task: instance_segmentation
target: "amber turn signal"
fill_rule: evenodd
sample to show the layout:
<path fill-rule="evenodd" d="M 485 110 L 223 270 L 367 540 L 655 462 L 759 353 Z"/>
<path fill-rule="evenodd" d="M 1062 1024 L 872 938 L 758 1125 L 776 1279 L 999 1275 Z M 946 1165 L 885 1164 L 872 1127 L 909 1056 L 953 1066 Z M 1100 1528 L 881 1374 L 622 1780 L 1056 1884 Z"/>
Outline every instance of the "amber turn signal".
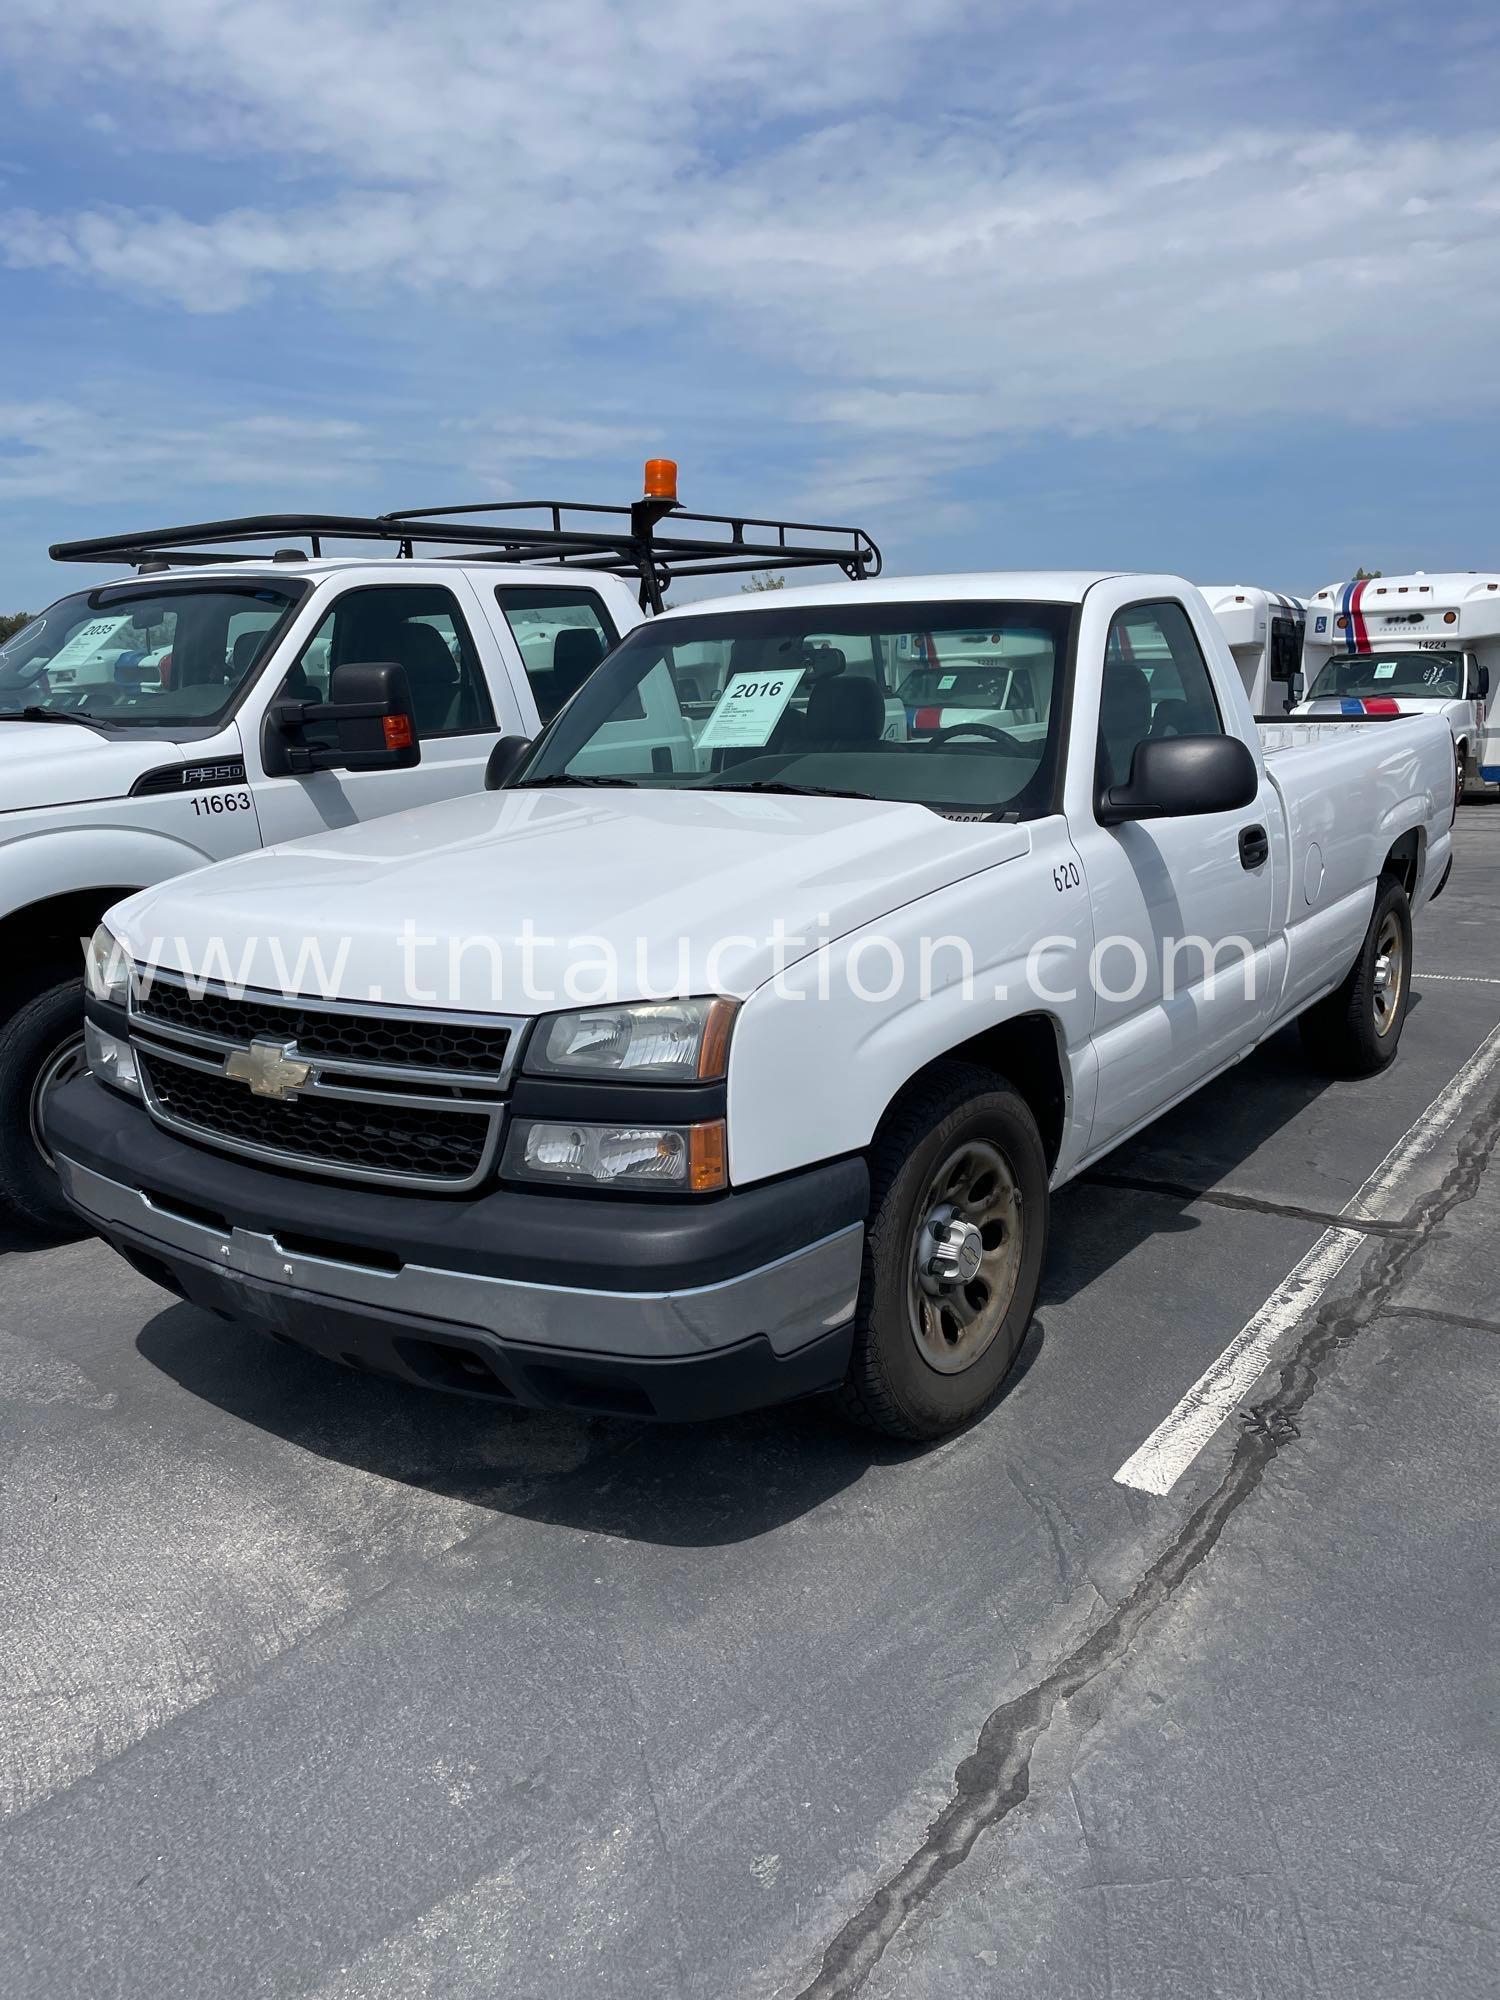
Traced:
<path fill-rule="evenodd" d="M 689 1150 L 689 1185 L 694 1192 L 710 1192 L 722 1189 L 727 1185 L 727 1170 L 725 1126 L 722 1120 L 692 1125 L 688 1128 Z"/>

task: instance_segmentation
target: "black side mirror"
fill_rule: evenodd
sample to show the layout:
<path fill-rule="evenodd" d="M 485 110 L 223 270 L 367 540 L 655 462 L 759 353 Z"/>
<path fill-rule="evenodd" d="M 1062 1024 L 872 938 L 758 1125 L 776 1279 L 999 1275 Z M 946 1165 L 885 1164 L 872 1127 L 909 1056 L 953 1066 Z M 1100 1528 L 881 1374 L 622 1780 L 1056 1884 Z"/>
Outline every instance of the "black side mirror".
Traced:
<path fill-rule="evenodd" d="M 1489 697 L 1491 684 L 1490 671 L 1487 665 L 1479 665 L 1478 670 L 1478 680 L 1479 698 L 1486 701 Z"/>
<path fill-rule="evenodd" d="M 518 736 L 502 736 L 492 748 L 485 769 L 484 788 L 491 791 L 503 789 L 528 755 L 532 746 L 531 739 Z"/>
<path fill-rule="evenodd" d="M 420 763 L 420 745 L 406 671 L 397 663 L 347 663 L 332 670 L 328 703 L 277 702 L 267 712 L 262 740 L 263 759 L 268 775 L 297 775 L 342 768 L 355 772 L 410 768 Z"/>
<path fill-rule="evenodd" d="M 1252 804 L 1258 789 L 1258 770 L 1250 749 L 1239 738 L 1222 736 L 1187 736 L 1147 740 L 1136 746 L 1128 782 L 1103 792 L 1096 813 L 1101 824 L 1110 825 L 1126 821 L 1227 812 Z"/>

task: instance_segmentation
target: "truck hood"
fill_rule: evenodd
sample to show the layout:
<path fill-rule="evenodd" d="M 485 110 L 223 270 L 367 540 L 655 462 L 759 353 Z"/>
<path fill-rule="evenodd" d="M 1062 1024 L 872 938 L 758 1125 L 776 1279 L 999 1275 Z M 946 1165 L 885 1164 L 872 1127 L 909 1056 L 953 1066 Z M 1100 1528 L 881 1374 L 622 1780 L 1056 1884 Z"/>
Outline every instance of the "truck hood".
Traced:
<path fill-rule="evenodd" d="M 133 784 L 148 771 L 183 762 L 181 748 L 162 739 L 120 735 L 107 738 L 84 726 L 13 721 L 0 723 L 0 810 L 38 809 L 127 796 Z"/>
<path fill-rule="evenodd" d="M 827 798 L 643 791 L 519 791 L 473 795 L 231 860 L 131 896 L 108 919 L 137 960 L 236 985 L 369 1003 L 528 1013 L 607 999 L 691 992 L 747 996 L 782 966 L 924 894 L 1030 851 L 1026 825 L 947 820 L 919 806 Z"/>

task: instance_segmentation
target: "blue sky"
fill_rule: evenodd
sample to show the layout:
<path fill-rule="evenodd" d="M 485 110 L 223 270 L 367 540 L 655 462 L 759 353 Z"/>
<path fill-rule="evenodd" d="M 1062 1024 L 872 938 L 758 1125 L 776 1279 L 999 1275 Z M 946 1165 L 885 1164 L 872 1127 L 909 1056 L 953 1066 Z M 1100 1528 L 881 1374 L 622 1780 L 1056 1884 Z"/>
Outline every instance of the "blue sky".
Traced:
<path fill-rule="evenodd" d="M 1500 567 L 1492 468 L 1500 438 L 1500 17 L 1493 8 L 1246 3 L 1231 9 L 925 0 L 920 9 L 862 0 L 319 0 L 7 0 L 0 42 L 0 608 L 34 606 L 75 580 L 46 562 L 51 540 L 231 512 L 302 506 L 358 510 L 491 497 L 629 498 L 648 452 L 678 457 L 688 503 L 860 523 L 882 543 L 889 569 L 1118 564 L 1305 590 L 1354 567 Z"/>

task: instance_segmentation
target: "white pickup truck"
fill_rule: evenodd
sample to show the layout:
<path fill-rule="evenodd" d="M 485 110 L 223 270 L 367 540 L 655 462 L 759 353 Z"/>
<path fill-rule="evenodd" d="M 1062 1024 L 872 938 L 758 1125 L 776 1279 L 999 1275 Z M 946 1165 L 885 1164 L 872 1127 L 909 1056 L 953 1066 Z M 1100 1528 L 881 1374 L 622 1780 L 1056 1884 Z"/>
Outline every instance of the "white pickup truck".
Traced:
<path fill-rule="evenodd" d="M 536 733 L 659 596 L 666 560 L 675 574 L 828 561 L 877 569 L 879 553 L 857 533 L 679 513 L 671 461 L 651 462 L 646 500 L 626 507 L 520 503 L 369 518 L 316 516 L 245 517 L 54 547 L 59 560 L 136 565 L 141 574 L 64 596 L 0 648 L 0 1205 L 9 1224 L 46 1229 L 66 1217 L 41 1132 L 46 1095 L 82 1065 L 80 942 L 121 895 L 225 858 L 480 789 L 497 739 Z M 371 662 L 399 667 L 420 746 L 349 745 Z M 671 719 L 642 711 L 623 731 L 655 740 Z M 373 543 L 386 554 L 329 555 L 328 548 Z M 246 555 L 247 543 L 309 543 Z M 815 532 L 839 537 L 833 550 L 808 542 Z"/>
<path fill-rule="evenodd" d="M 175 1293 L 356 1366 L 506 1402 L 684 1418 L 835 1388 L 868 1423 L 905 1438 L 939 1436 L 977 1412 L 1005 1376 L 1030 1319 L 1045 1256 L 1050 1192 L 1296 1017 L 1313 1058 L 1341 1074 L 1372 1074 L 1395 1056 L 1411 988 L 1412 916 L 1446 881 L 1454 803 L 1451 739 L 1438 719 L 1257 727 L 1224 639 L 1197 590 L 1174 576 L 1039 573 L 884 580 L 686 606 L 630 633 L 498 790 L 228 863 L 128 899 L 109 913 L 90 950 L 89 1069 L 53 1095 L 47 1127 L 68 1199 L 138 1268 Z M 913 647 L 978 631 L 1050 651 L 1020 716 L 1002 708 L 920 736 L 887 736 L 886 700 Z M 724 670 L 712 712 L 651 742 L 619 725 L 673 699 L 682 653 L 701 694 L 709 654 Z"/>

